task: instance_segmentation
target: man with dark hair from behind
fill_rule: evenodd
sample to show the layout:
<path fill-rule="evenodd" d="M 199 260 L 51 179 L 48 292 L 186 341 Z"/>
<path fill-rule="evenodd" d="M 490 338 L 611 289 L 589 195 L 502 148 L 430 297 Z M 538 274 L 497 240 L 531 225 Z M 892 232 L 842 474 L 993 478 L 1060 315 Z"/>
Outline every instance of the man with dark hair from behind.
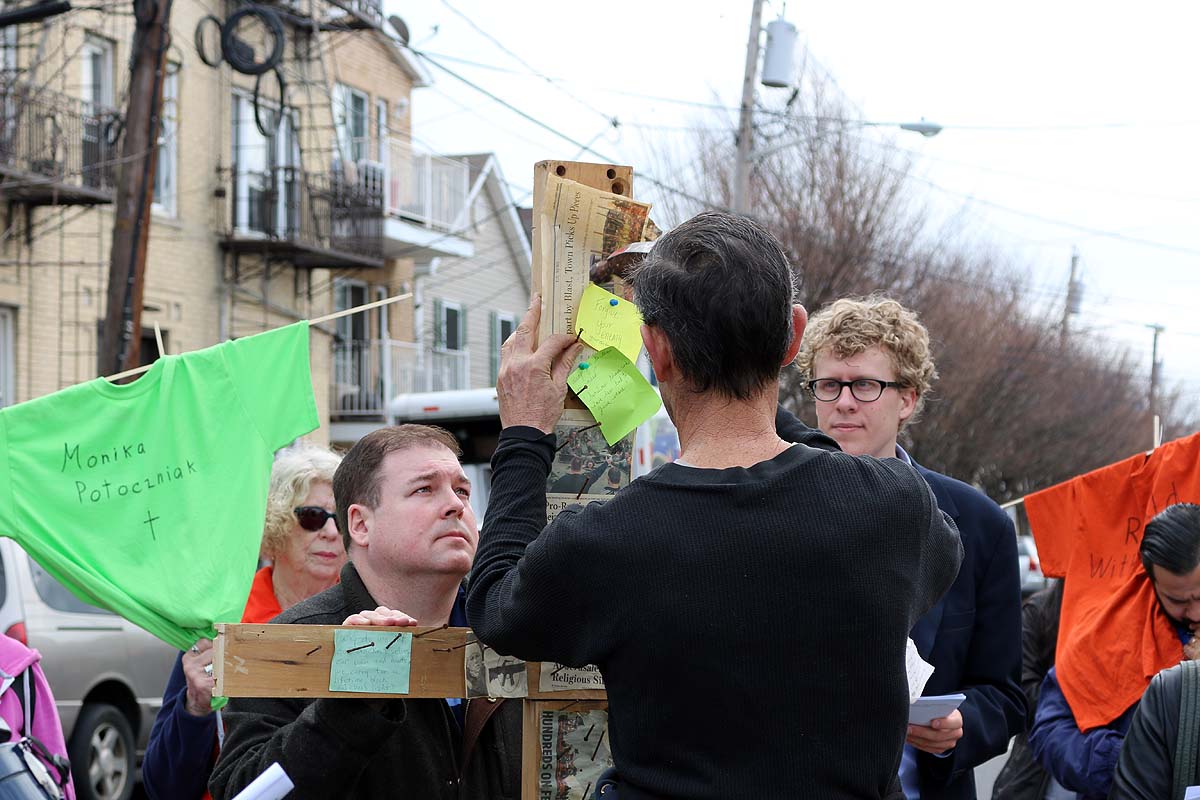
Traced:
<path fill-rule="evenodd" d="M 518 797 L 521 730 L 520 704 L 433 699 L 352 699 L 234 698 L 225 712 L 228 731 L 209 786 L 215 800 L 233 797 L 277 760 L 296 785 L 290 798 L 316 800 L 397 797 L 484 800 Z M 332 479 L 337 519 L 349 558 L 338 584 L 295 605 L 274 619 L 274 623 L 371 626 L 466 625 L 461 581 L 471 567 L 479 535 L 469 500 L 471 485 L 458 460 L 459 446 L 447 431 L 432 426 L 404 425 L 379 429 L 365 436 L 347 453 Z"/>
<path fill-rule="evenodd" d="M 604 493 L 609 495 L 616 494 L 621 487 L 621 483 L 622 473 L 619 467 L 613 466 L 607 470 L 607 482 L 604 488 Z"/>
<path fill-rule="evenodd" d="M 1117 797 L 1142 797 L 1137 787 L 1155 785 L 1162 780 L 1161 769 L 1155 769 L 1152 749 L 1146 743 L 1148 728 L 1163 729 L 1167 693 L 1174 691 L 1176 722 L 1178 711 L 1178 670 L 1168 670 L 1152 680 L 1154 706 L 1140 723 L 1134 751 L 1126 759 L 1122 752 L 1142 703 L 1137 703 L 1108 725 L 1082 733 L 1057 681 L 1056 669 L 1051 669 L 1043 684 L 1029 741 L 1036 758 L 1062 785 L 1077 792 L 1081 798 L 1092 798 Z M 1161 613 L 1170 621 L 1182 641 L 1184 658 L 1193 660 L 1200 656 L 1200 646 L 1196 638 L 1200 631 L 1200 505 L 1181 503 L 1167 507 L 1146 524 L 1139 548 L 1142 565 L 1153 585 Z M 1113 786 L 1119 756 L 1124 764 L 1120 789 Z M 1169 798 L 1170 791 L 1159 793 L 1151 792 L 1144 797 Z M 1165 768 L 1170 773 L 1169 759 Z"/>
<path fill-rule="evenodd" d="M 903 462 L 856 458 L 839 452 L 833 441 L 786 415 L 777 430 L 778 371 L 796 356 L 806 314 L 794 301 L 794 277 L 778 242 L 754 221 L 726 214 L 705 212 L 664 235 L 631 280 L 644 321 L 642 337 L 681 442 L 681 458 L 627 485 L 605 504 L 569 508 L 546 525 L 545 491 L 569 369 L 578 349 L 571 336 L 555 335 L 532 347 L 542 308 L 539 297 L 503 349 L 498 391 L 503 429 L 494 459 L 492 492 L 468 599 L 468 618 L 481 640 L 502 652 L 530 659 L 600 667 L 610 702 L 609 732 L 621 800 L 797 797 L 844 800 L 901 796 L 897 776 L 907 719 L 906 640 L 912 625 L 952 583 L 963 553 L 956 531 L 917 472 Z"/>

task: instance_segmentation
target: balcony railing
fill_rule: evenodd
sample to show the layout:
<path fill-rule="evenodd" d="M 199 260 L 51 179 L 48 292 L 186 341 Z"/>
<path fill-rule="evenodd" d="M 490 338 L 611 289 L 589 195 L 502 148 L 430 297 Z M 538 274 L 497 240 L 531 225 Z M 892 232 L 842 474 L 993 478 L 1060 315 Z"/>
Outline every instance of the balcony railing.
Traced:
<path fill-rule="evenodd" d="M 359 266 L 383 266 L 383 199 L 381 191 L 372 191 L 336 172 L 310 175 L 295 167 L 276 167 L 261 171 L 235 171 L 231 173 L 233 202 L 231 239 L 245 245 L 244 249 L 254 249 L 254 242 L 274 243 L 295 254 L 299 261 L 310 262 L 312 266 L 348 266 L 357 261 Z"/>
<path fill-rule="evenodd" d="M 277 4 L 283 6 L 290 14 L 292 20 L 302 27 L 306 27 L 308 15 L 315 12 L 322 18 L 346 25 L 352 29 L 381 28 L 383 24 L 382 0 L 329 0 L 330 4 L 350 15 L 350 19 L 343 19 L 340 12 L 331 12 L 318 4 L 312 4 L 303 0 L 274 0 Z"/>
<path fill-rule="evenodd" d="M 398 394 L 465 389 L 471 388 L 469 352 L 419 347 L 413 343 L 388 340 L 340 342 L 334 346 L 334 376 L 332 384 L 332 407 L 334 416 L 382 416 L 389 400 Z"/>
<path fill-rule="evenodd" d="M 91 203 L 112 202 L 116 162 L 118 155 L 116 142 L 120 116 L 115 110 L 97 107 L 82 100 L 45 89 L 22 84 L 0 84 L 0 169 L 4 193 L 34 202 Z"/>
<path fill-rule="evenodd" d="M 469 190 L 469 166 L 465 159 L 455 159 L 416 150 L 406 140 L 386 136 L 381 147 L 367 139 L 351 139 L 345 144 L 346 157 L 354 161 L 357 179 L 362 185 L 383 191 L 387 213 L 431 228 L 446 231 L 458 227 L 461 223 Z"/>

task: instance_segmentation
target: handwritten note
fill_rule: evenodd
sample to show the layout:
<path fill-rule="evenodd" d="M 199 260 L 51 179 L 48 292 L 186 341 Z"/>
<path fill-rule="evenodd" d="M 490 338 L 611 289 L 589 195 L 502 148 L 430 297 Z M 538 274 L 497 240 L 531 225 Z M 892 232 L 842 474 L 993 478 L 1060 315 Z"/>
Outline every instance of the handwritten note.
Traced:
<path fill-rule="evenodd" d="M 568 378 L 568 384 L 597 420 L 607 443 L 612 446 L 656 413 L 661 406 L 659 396 L 630 360 L 615 347 L 607 347 L 578 365 Z"/>
<path fill-rule="evenodd" d="M 906 671 L 908 680 L 910 704 L 915 702 L 921 695 L 927 682 L 934 672 L 935 668 L 922 659 L 912 639 L 908 638 L 906 648 Z"/>
<path fill-rule="evenodd" d="M 333 691 L 390 694 L 407 694 L 409 690 L 412 640 L 412 633 L 362 628 L 341 628 L 334 631 L 335 649 L 331 663 L 329 689 Z"/>
<path fill-rule="evenodd" d="M 598 350 L 611 346 L 617 348 L 632 362 L 636 362 L 642 346 L 641 334 L 642 316 L 634 304 L 607 291 L 594 284 L 589 284 L 583 294 L 575 326 L 576 331 L 584 342 Z"/>

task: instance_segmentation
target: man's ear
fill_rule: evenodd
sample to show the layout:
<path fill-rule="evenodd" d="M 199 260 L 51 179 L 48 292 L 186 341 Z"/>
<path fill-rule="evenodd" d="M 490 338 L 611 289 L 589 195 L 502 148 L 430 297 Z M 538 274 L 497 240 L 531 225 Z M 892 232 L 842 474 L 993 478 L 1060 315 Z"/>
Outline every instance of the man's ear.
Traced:
<path fill-rule="evenodd" d="M 788 366 L 795 360 L 801 345 L 807 322 L 807 312 L 801 304 L 793 304 L 792 311 L 793 334 L 781 366 Z"/>
<path fill-rule="evenodd" d="M 373 521 L 373 515 L 371 509 L 363 505 L 357 504 L 351 504 L 347 511 L 347 524 L 352 544 L 365 548 L 369 546 L 370 532 Z"/>
<path fill-rule="evenodd" d="M 670 381 L 675 375 L 673 359 L 670 343 L 661 329 L 655 326 L 642 325 L 641 330 L 642 340 L 659 383 Z"/>
<path fill-rule="evenodd" d="M 918 398 L 916 389 L 910 387 L 898 388 L 898 390 L 902 403 L 899 412 L 899 419 L 901 426 L 915 413 Z"/>

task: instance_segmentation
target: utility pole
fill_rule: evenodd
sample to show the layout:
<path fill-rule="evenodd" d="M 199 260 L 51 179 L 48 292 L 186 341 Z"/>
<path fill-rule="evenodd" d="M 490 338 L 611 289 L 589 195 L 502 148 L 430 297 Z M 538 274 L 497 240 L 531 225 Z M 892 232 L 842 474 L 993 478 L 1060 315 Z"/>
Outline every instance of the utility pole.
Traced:
<path fill-rule="evenodd" d="M 1160 381 L 1160 364 L 1158 356 L 1158 346 L 1160 334 L 1165 330 L 1164 326 L 1157 324 L 1149 324 L 1145 327 L 1150 328 L 1153 332 L 1152 357 L 1149 397 L 1150 412 L 1152 416 L 1159 414 L 1158 403 L 1158 389 Z"/>
<path fill-rule="evenodd" d="M 763 0 L 754 0 L 748 42 L 738 131 L 732 208 L 736 213 L 748 213 L 749 181 L 753 140 L 753 118 L 755 86 L 758 64 Z"/>
<path fill-rule="evenodd" d="M 99 359 L 102 374 L 124 371 L 139 366 L 145 265 L 161 122 L 162 96 L 169 36 L 169 23 L 172 0 L 134 0 L 133 7 L 136 26 L 132 47 L 128 101 L 125 113 L 125 131 L 117 183 L 106 310 Z"/>
<path fill-rule="evenodd" d="M 1060 342 L 1065 345 L 1069 332 L 1069 316 L 1080 313 L 1081 297 L 1081 287 L 1077 279 L 1079 255 L 1078 250 L 1073 247 L 1071 259 L 1070 276 L 1060 329 Z"/>

